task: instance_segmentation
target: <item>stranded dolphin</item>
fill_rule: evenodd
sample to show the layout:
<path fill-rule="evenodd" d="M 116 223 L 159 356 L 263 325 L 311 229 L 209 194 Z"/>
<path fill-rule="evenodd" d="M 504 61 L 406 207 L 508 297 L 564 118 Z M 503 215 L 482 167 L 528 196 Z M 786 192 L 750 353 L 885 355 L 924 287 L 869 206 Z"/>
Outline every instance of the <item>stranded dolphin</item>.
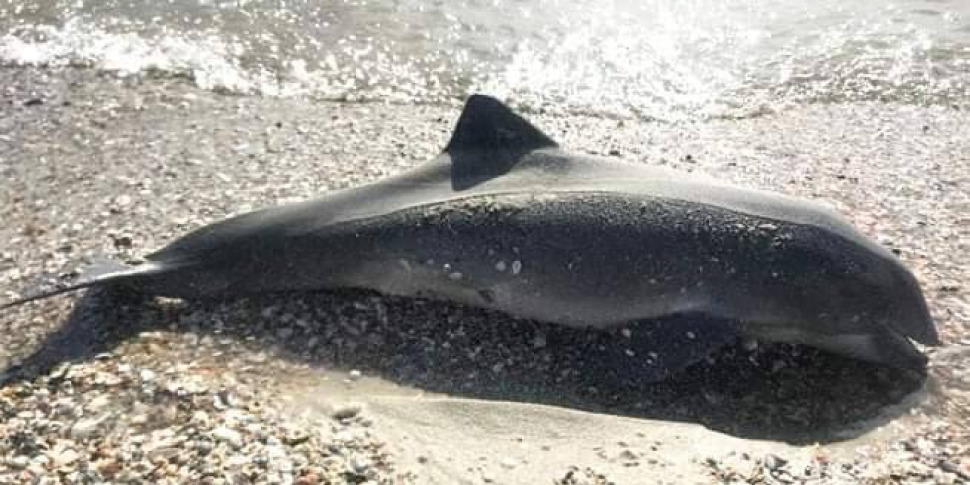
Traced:
<path fill-rule="evenodd" d="M 926 359 L 910 341 L 938 344 L 937 334 L 916 278 L 890 253 L 861 234 L 840 216 L 814 203 L 764 191 L 749 190 L 673 170 L 571 154 L 493 97 L 474 95 L 467 102 L 448 145 L 440 156 L 410 171 L 363 186 L 329 193 L 318 199 L 249 213 L 198 229 L 145 258 L 144 264 L 84 278 L 72 285 L 23 298 L 0 308 L 89 286 L 123 286 L 147 294 L 174 297 L 218 297 L 266 292 L 354 287 L 395 295 L 436 297 L 563 325 L 605 328 L 680 313 L 702 313 L 736 322 L 738 331 L 761 339 L 806 344 L 847 356 L 901 368 L 922 368 Z"/>

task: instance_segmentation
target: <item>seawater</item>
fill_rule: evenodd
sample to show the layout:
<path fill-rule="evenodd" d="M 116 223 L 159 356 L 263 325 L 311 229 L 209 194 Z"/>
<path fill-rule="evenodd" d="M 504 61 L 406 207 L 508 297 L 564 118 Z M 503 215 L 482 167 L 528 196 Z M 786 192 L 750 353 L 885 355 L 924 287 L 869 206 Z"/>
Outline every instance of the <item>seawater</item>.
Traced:
<path fill-rule="evenodd" d="M 431 103 L 462 98 L 472 92 L 486 92 L 512 100 L 521 108 L 665 119 L 751 115 L 802 103 L 872 101 L 966 106 L 970 97 L 970 0 L 677 0 L 441 0 L 435 1 L 391 0 L 0 0 L 0 65 L 75 66 L 100 70 L 120 76 L 183 76 L 203 88 L 244 95 L 297 96 L 354 101 L 381 100 L 409 103 Z"/>

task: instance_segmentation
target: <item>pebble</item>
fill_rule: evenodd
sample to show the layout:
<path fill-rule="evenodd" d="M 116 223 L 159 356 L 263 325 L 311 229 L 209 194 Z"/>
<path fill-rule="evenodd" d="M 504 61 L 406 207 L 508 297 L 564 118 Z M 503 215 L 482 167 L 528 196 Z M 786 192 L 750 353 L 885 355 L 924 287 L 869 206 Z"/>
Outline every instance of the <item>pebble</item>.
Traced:
<path fill-rule="evenodd" d="M 766 467 L 771 470 L 777 470 L 783 468 L 788 462 L 788 461 L 776 455 L 772 454 L 768 454 L 764 456 L 763 462 Z"/>
<path fill-rule="evenodd" d="M 198 452 L 202 455 L 206 455 L 213 450 L 214 446 L 213 442 L 206 440 L 198 440 L 194 442 L 193 449 Z"/>
<path fill-rule="evenodd" d="M 240 447 L 243 443 L 243 437 L 239 432 L 227 427 L 219 427 L 214 429 L 211 433 L 214 439 L 218 441 L 225 442 L 236 448 Z"/>
<path fill-rule="evenodd" d="M 210 419 L 209 414 L 202 410 L 197 410 L 192 414 L 189 423 L 202 426 L 208 426 Z"/>
<path fill-rule="evenodd" d="M 160 447 L 150 450 L 147 455 L 149 460 L 154 463 L 163 462 L 168 462 L 180 454 L 180 448 L 176 447 Z"/>
<path fill-rule="evenodd" d="M 100 427 L 112 416 L 106 413 L 100 416 L 78 420 L 70 429 L 70 435 L 73 439 L 77 439 L 81 440 L 90 438 L 96 435 Z"/>
<path fill-rule="evenodd" d="M 119 385 L 123 382 L 121 378 L 115 374 L 104 372 L 100 372 L 96 374 L 95 380 L 95 384 L 102 385 L 110 387 Z"/>
<path fill-rule="evenodd" d="M 347 420 L 356 417 L 362 412 L 362 405 L 358 403 L 345 403 L 334 407 L 331 413 L 331 417 L 337 420 Z"/>
<path fill-rule="evenodd" d="M 359 455 L 355 455 L 351 457 L 350 463 L 353 471 L 358 474 L 362 475 L 367 472 L 371 464 L 368 460 L 363 457 Z"/>
<path fill-rule="evenodd" d="M 299 477 L 294 483 L 296 485 L 316 485 L 322 482 L 318 474 L 312 473 L 307 474 L 307 475 Z"/>
<path fill-rule="evenodd" d="M 89 411 L 99 411 L 103 409 L 108 406 L 111 402 L 111 398 L 106 395 L 97 396 L 88 403 L 87 407 Z"/>
<path fill-rule="evenodd" d="M 955 463 L 949 460 L 943 460 L 938 464 L 942 470 L 959 476 L 963 479 L 970 480 L 970 473 L 966 473 Z"/>

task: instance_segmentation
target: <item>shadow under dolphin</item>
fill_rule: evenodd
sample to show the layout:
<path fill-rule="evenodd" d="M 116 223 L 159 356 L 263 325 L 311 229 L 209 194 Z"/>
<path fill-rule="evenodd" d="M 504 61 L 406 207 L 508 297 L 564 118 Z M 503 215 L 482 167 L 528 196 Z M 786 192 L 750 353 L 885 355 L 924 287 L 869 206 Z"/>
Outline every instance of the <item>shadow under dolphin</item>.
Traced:
<path fill-rule="evenodd" d="M 702 315 L 683 314 L 643 322 L 613 331 L 586 330 L 509 317 L 503 314 L 435 300 L 389 297 L 359 290 L 266 296 L 216 301 L 163 302 L 122 292 L 101 289 L 89 291 L 79 300 L 65 322 L 18 364 L 0 372 L 0 385 L 33 380 L 65 362 L 82 362 L 108 352 L 142 332 L 160 330 L 212 334 L 271 346 L 276 357 L 323 371 L 355 369 L 403 386 L 459 397 L 541 404 L 632 417 L 693 423 L 740 438 L 777 440 L 793 444 L 832 443 L 856 437 L 900 415 L 919 402 L 926 374 L 878 366 L 802 346 L 770 343 L 755 350 L 740 343 L 728 345 L 684 369 L 672 369 L 650 359 L 653 348 L 680 336 L 684 329 L 730 328 L 731 323 Z M 279 338 L 279 321 L 267 317 L 267 308 L 274 315 L 292 315 L 306 320 L 287 338 Z M 670 374 L 658 383 L 658 373 Z"/>

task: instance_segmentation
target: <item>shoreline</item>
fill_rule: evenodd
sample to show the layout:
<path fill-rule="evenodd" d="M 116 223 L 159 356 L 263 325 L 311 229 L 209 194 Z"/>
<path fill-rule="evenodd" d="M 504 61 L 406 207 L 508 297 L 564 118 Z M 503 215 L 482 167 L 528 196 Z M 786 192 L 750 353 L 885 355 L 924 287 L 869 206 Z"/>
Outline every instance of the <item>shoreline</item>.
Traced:
<path fill-rule="evenodd" d="M 894 248 L 919 277 L 946 346 L 931 350 L 930 380 L 923 392 L 894 373 L 797 348 L 770 345 L 747 353 L 737 348 L 665 385 L 650 386 L 636 380 L 635 364 L 595 350 L 622 338 L 617 332 L 592 335 L 435 302 L 416 302 L 356 293 L 257 298 L 217 303 L 161 301 L 118 305 L 97 295 L 60 297 L 1 314 L 0 369 L 7 369 L 38 349 L 48 352 L 0 390 L 0 400 L 17 411 L 0 432 L 9 438 L 18 425 L 50 442 L 30 453 L 0 448 L 10 473 L 24 473 L 33 466 L 141 473 L 140 463 L 117 450 L 141 446 L 122 430 L 97 423 L 102 416 L 148 416 L 131 427 L 166 451 L 152 454 L 175 482 L 183 471 L 232 465 L 233 456 L 267 457 L 255 472 L 278 477 L 347 480 L 356 474 L 379 483 L 491 482 L 632 483 L 633 476 L 704 481 L 729 474 L 788 473 L 801 482 L 838 483 L 903 475 L 911 482 L 970 478 L 967 443 L 970 421 L 959 409 L 970 402 L 970 288 L 964 286 L 970 261 L 965 242 L 970 234 L 970 115 L 965 110 L 862 103 L 808 106 L 743 120 L 714 120 L 683 125 L 543 114 L 526 115 L 572 150 L 705 172 L 738 183 L 828 201 L 879 242 Z M 61 271 L 76 261 L 96 256 L 133 258 L 195 227 L 235 214 L 369 181 L 428 160 L 443 147 L 459 110 L 451 106 L 344 103 L 222 96 L 173 80 L 120 81 L 85 70 L 0 69 L 0 172 L 6 181 L 0 190 L 0 238 L 0 289 L 21 288 L 39 273 Z M 503 425 L 473 427 L 454 461 L 447 460 L 461 422 L 447 416 L 466 405 L 483 420 L 507 420 Z M 644 427 L 621 445 L 583 440 L 591 431 L 570 422 L 592 420 L 606 433 L 630 427 L 630 418 Z M 677 440 L 649 443 L 649 434 L 679 421 L 676 433 L 725 445 L 703 452 Z M 495 458 L 487 449 L 512 423 L 528 435 Z M 581 453 L 536 441 L 547 432 L 545 418 Z M 19 417 L 42 405 L 54 409 L 59 398 L 80 412 Z M 549 405 L 586 417 L 554 421 Z M 69 369 L 39 364 L 77 358 Z M 440 394 L 458 399 L 437 405 L 427 396 Z M 438 427 L 414 423 L 415 415 L 443 423 Z M 418 398 L 388 406 L 395 393 Z M 857 451 L 867 446 L 874 457 L 863 461 Z M 49 456 L 46 464 L 35 465 L 33 455 Z M 817 437 L 804 433 L 816 427 L 827 428 Z M 502 401 L 517 403 L 514 417 Z"/>

